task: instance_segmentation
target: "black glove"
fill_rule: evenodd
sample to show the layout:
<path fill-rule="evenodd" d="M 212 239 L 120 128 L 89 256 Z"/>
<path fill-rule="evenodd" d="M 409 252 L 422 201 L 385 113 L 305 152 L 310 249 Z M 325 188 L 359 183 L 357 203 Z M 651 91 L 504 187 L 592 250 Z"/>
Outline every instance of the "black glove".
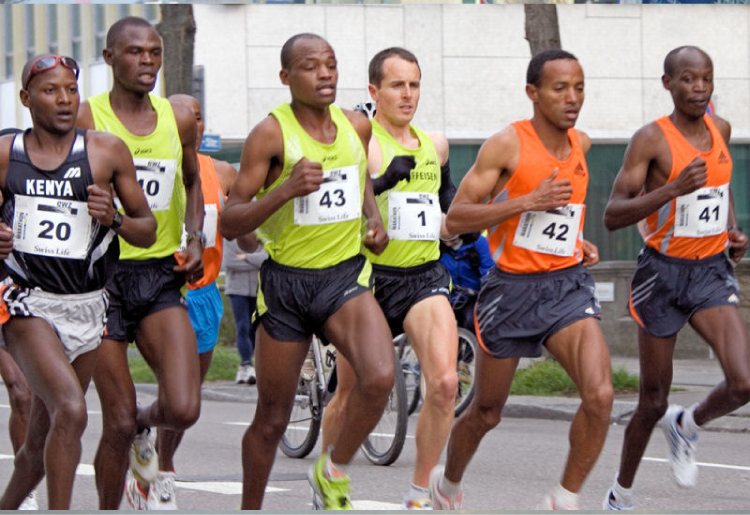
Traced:
<path fill-rule="evenodd" d="M 416 162 L 413 156 L 395 156 L 384 173 L 379 177 L 372 179 L 375 196 L 394 187 L 401 180 L 409 180 L 411 170 L 416 166 Z"/>

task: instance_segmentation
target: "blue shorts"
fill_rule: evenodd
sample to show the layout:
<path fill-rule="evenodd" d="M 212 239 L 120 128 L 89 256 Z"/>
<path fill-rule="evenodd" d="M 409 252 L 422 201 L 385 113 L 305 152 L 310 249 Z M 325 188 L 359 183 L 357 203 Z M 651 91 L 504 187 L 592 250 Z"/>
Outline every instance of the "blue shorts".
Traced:
<path fill-rule="evenodd" d="M 580 264 L 566 269 L 549 272 L 526 274 L 506 273 L 494 266 L 483 279 L 475 310 L 475 325 L 479 343 L 489 354 L 496 358 L 533 357 L 541 356 L 543 346 L 549 337 L 578 321 L 587 318 L 600 318 L 601 308 L 595 293 L 595 283 L 589 271 Z"/>
<path fill-rule="evenodd" d="M 639 255 L 636 269 L 632 282 L 628 308 L 631 314 L 644 331 L 655 337 L 664 338 L 674 335 L 682 328 L 697 311 L 724 305 L 739 306 L 740 295 L 739 286 L 729 262 L 723 253 L 699 260 L 683 259 L 666 256 L 647 246 Z"/>
<path fill-rule="evenodd" d="M 188 304 L 188 314 L 196 335 L 198 355 L 212 351 L 215 347 L 218 339 L 220 326 L 224 311 L 222 297 L 215 282 L 197 289 L 188 289 L 186 296 Z"/>

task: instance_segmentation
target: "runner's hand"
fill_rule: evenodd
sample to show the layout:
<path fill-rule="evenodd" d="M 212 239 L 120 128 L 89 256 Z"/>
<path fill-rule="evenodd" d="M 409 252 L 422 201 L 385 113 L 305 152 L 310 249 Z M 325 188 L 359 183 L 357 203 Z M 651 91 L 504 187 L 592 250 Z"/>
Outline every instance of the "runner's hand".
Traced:
<path fill-rule="evenodd" d="M 202 278 L 204 274 L 203 255 L 203 247 L 199 240 L 191 240 L 186 247 L 178 252 L 179 256 L 178 260 L 180 264 L 174 267 L 174 271 L 180 273 L 184 273 L 185 279 L 188 283 L 194 283 Z"/>
<path fill-rule="evenodd" d="M 673 182 L 676 193 L 676 197 L 688 194 L 693 192 L 700 188 L 704 187 L 707 181 L 707 171 L 706 162 L 700 156 L 696 156 L 679 174 Z"/>
<path fill-rule="evenodd" d="M 0 222 L 0 259 L 4 260 L 12 253 L 13 247 L 13 232 L 11 228 L 6 224 L 4 222 Z"/>
<path fill-rule="evenodd" d="M 323 177 L 322 164 L 310 161 L 303 157 L 293 167 L 290 177 L 285 181 L 284 185 L 290 192 L 290 197 L 302 197 L 318 190 L 323 182 Z"/>
<path fill-rule="evenodd" d="M 113 203 L 111 191 L 105 190 L 94 184 L 87 187 L 89 193 L 88 200 L 88 206 L 89 214 L 99 222 L 102 226 L 107 227 L 112 225 L 116 210 Z"/>
<path fill-rule="evenodd" d="M 728 230 L 729 255 L 731 260 L 736 263 L 740 261 L 748 249 L 749 243 L 748 237 L 737 227 Z"/>
<path fill-rule="evenodd" d="M 545 211 L 566 206 L 572 195 L 572 187 L 569 180 L 556 180 L 558 170 L 556 167 L 552 174 L 541 182 L 529 195 L 530 206 L 526 211 Z"/>
<path fill-rule="evenodd" d="M 367 232 L 363 242 L 364 246 L 368 248 L 372 252 L 377 255 L 380 255 L 385 249 L 389 241 L 387 233 L 381 221 L 373 221 L 367 220 Z"/>
<path fill-rule="evenodd" d="M 591 267 L 599 263 L 599 255 L 597 246 L 589 241 L 584 239 L 582 247 L 583 251 L 583 259 L 582 264 L 587 267 Z"/>
<path fill-rule="evenodd" d="M 396 186 L 399 181 L 404 180 L 410 181 L 411 170 L 417 165 L 414 156 L 395 156 L 385 171 L 381 176 L 372 179 L 374 192 L 377 195 Z"/>

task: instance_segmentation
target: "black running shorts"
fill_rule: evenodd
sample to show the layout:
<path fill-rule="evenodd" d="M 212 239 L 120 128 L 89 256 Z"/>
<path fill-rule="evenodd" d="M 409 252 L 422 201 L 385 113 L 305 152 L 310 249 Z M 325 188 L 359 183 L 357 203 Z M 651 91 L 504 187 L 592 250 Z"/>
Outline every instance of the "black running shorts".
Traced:
<path fill-rule="evenodd" d="M 117 341 L 133 342 L 140 321 L 148 315 L 177 305 L 187 310 L 187 304 L 180 290 L 185 283 L 184 274 L 173 271 L 177 263 L 173 255 L 164 258 L 141 260 L 120 260 L 115 267 L 115 272 L 105 285 L 111 298 L 107 315 L 107 330 L 105 338 Z"/>
<path fill-rule="evenodd" d="M 374 289 L 375 296 L 385 315 L 394 337 L 403 332 L 403 323 L 408 312 L 413 305 L 426 298 L 436 295 L 443 295 L 447 297 L 450 295 L 451 277 L 447 269 L 438 260 L 415 267 L 404 268 L 373 265 Z"/>
<path fill-rule="evenodd" d="M 682 259 L 666 256 L 647 246 L 641 252 L 638 258 L 636 270 L 631 285 L 629 308 L 631 315 L 646 332 L 656 337 L 665 338 L 676 334 L 689 320 L 692 315 L 698 311 L 717 306 L 728 305 L 738 306 L 740 298 L 739 286 L 730 263 L 723 253 L 699 260 Z"/>
<path fill-rule="evenodd" d="M 313 334 L 323 337 L 322 330 L 325 323 L 344 303 L 362 293 L 371 289 L 371 265 L 361 254 L 331 267 L 320 269 L 305 269 L 281 265 L 268 258 L 261 267 L 257 304 L 258 322 L 262 324 L 267 333 L 276 340 L 291 342 L 308 340 Z"/>
<path fill-rule="evenodd" d="M 601 309 L 595 294 L 595 283 L 589 271 L 581 265 L 557 271 L 531 274 L 519 274 L 505 273 L 494 266 L 483 280 L 475 310 L 475 326 L 480 344 L 491 355 L 497 358 L 528 357 L 539 357 L 547 339 L 562 329 L 580 320 L 591 317 L 600 318 Z"/>

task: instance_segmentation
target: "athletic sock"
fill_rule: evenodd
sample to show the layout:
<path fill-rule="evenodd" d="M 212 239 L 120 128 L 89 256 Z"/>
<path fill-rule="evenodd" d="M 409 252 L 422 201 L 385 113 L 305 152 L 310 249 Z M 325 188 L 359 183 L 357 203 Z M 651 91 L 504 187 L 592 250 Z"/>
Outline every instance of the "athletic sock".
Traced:
<path fill-rule="evenodd" d="M 633 490 L 632 486 L 629 488 L 625 488 L 620 484 L 617 478 L 612 488 L 612 492 L 614 496 L 616 502 L 621 501 L 625 502 L 621 504 L 632 505 L 632 500 Z"/>
<path fill-rule="evenodd" d="M 430 498 L 429 489 L 421 487 L 412 483 L 409 488 L 408 492 L 404 498 L 404 501 L 417 501 Z"/>
<path fill-rule="evenodd" d="M 329 456 L 325 462 L 324 471 L 324 476 L 328 479 L 334 479 L 343 478 L 347 476 L 346 465 L 333 463 Z"/>
<path fill-rule="evenodd" d="M 693 438 L 697 435 L 699 427 L 694 419 L 694 413 L 698 405 L 699 404 L 695 404 L 688 408 L 687 408 L 682 412 L 681 421 L 679 421 L 679 427 L 684 436 L 688 438 Z"/>
<path fill-rule="evenodd" d="M 461 482 L 456 483 L 449 480 L 443 475 L 438 485 L 438 489 L 440 493 L 446 497 L 450 498 L 454 498 L 460 495 L 462 491 L 462 487 Z"/>
<path fill-rule="evenodd" d="M 577 509 L 579 505 L 579 494 L 571 492 L 558 483 L 552 493 L 552 499 L 554 504 L 551 508 L 556 509 L 559 507 L 563 509 Z"/>

